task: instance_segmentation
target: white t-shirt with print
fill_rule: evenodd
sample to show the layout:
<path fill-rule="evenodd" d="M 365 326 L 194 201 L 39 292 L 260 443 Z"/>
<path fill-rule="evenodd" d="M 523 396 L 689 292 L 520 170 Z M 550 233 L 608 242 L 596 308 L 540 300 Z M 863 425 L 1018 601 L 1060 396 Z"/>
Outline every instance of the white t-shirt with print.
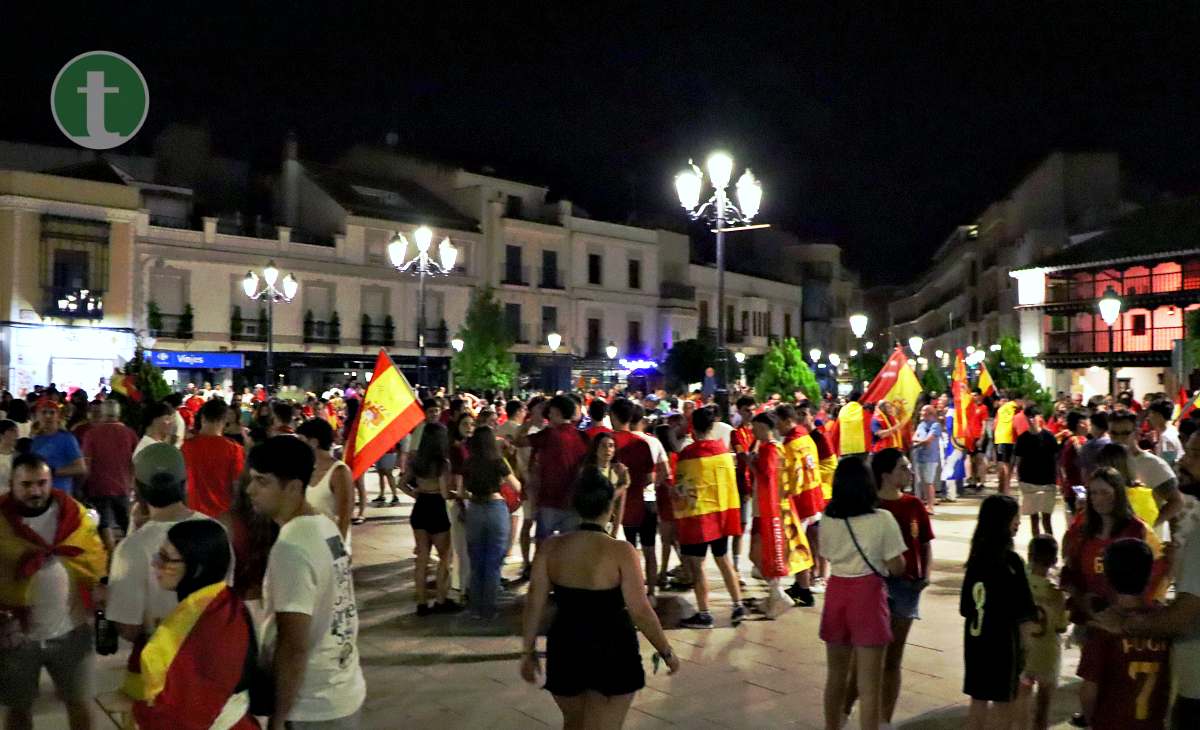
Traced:
<path fill-rule="evenodd" d="M 264 583 L 264 603 L 268 618 L 265 632 L 268 654 L 272 654 L 277 632 L 274 616 L 279 613 L 301 613 L 311 617 L 308 646 L 309 654 L 303 682 L 288 720 L 312 722 L 334 720 L 352 715 L 362 706 L 366 691 L 357 648 L 358 617 L 353 588 L 350 558 L 335 524 L 324 515 L 303 515 L 292 519 L 283 526 L 269 556 Z"/>
<path fill-rule="evenodd" d="M 859 577 L 873 574 L 871 566 L 880 573 L 887 575 L 886 561 L 902 555 L 906 548 L 899 526 L 892 514 L 886 510 L 878 509 L 871 513 L 855 516 L 848 519 L 860 547 L 870 561 L 870 566 L 864 561 L 852 539 L 845 519 L 826 516 L 820 521 L 819 544 L 820 555 L 830 560 L 832 576 L 847 578 Z"/>
<path fill-rule="evenodd" d="M 178 604 L 176 592 L 161 589 L 154 576 L 152 561 L 162 546 L 170 529 L 181 521 L 167 521 L 149 520 L 119 543 L 114 551 L 109 572 L 109 584 L 105 618 L 124 624 L 144 626 L 151 633 L 158 625 Z M 201 513 L 193 512 L 184 520 L 211 519 Z"/>
<path fill-rule="evenodd" d="M 63 636 L 87 620 L 77 589 L 73 590 L 69 573 L 59 557 L 50 557 L 31 579 L 30 598 L 30 625 L 26 637 L 33 641 L 43 641 Z M 57 502 L 53 502 L 43 514 L 36 517 L 22 517 L 23 522 L 49 544 L 53 544 L 58 525 L 59 509 Z"/>

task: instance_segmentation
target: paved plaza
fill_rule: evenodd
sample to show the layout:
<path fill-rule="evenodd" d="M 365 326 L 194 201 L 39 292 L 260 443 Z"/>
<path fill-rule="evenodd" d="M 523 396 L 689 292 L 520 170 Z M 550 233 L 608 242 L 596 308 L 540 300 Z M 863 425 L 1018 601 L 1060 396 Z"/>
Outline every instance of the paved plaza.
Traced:
<path fill-rule="evenodd" d="M 354 527 L 355 573 L 361 623 L 360 648 L 368 689 L 364 728 L 519 729 L 561 726 L 559 711 L 548 694 L 523 682 L 518 673 L 521 591 L 505 598 L 502 620 L 492 625 L 473 621 L 465 615 L 416 618 L 412 600 L 413 540 L 407 520 L 411 502 L 395 508 L 371 509 L 366 525 Z M 820 607 L 792 610 L 776 621 L 748 620 L 735 630 L 728 624 L 729 604 L 722 590 L 716 590 L 713 605 L 718 628 L 708 631 L 675 628 L 679 618 L 694 611 L 691 594 L 665 593 L 659 600 L 659 612 L 683 667 L 677 676 L 649 674 L 650 645 L 643 640 L 648 686 L 636 697 L 626 728 L 820 728 L 825 657 L 824 646 L 817 637 Z M 934 576 L 921 607 L 923 617 L 912 629 L 904 663 L 904 685 L 897 713 L 898 726 L 907 729 L 957 728 L 965 718 L 966 702 L 962 694 L 961 621 L 957 609 L 958 593 L 979 498 L 971 495 L 955 505 L 942 506 L 934 519 Z M 1075 705 L 1073 672 L 1079 651 L 1067 648 L 1063 661 L 1066 689 L 1059 692 L 1054 719 L 1062 729 Z M 48 730 L 66 727 L 64 711 L 49 699 L 53 690 L 44 677 L 36 727 Z M 114 689 L 120 681 L 120 661 L 113 657 L 103 659 L 97 683 L 101 691 Z M 763 594 L 762 584 L 748 577 L 747 595 Z M 1027 522 L 1016 540 L 1022 550 L 1029 537 Z M 1055 528 L 1060 536 L 1065 527 L 1060 506 Z M 515 561 L 505 568 L 513 576 L 520 566 Z M 721 585 L 715 569 L 711 569 L 713 586 Z M 112 726 L 100 717 L 98 727 Z"/>

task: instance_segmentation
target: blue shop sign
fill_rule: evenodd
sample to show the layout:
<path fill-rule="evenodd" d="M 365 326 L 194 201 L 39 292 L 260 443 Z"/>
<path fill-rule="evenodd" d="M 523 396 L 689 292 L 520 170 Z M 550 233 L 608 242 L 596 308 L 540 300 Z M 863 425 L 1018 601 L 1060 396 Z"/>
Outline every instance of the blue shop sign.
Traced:
<path fill-rule="evenodd" d="M 159 368 L 168 369 L 242 369 L 244 365 L 244 357 L 242 353 L 220 352 L 216 353 L 164 351 L 154 350 L 147 353 L 146 358 Z"/>

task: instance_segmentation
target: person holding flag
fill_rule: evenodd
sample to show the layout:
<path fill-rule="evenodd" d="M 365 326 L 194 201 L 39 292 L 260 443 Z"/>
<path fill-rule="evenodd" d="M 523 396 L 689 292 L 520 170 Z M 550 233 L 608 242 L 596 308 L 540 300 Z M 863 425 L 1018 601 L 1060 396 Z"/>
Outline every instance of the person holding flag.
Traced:
<path fill-rule="evenodd" d="M 677 479 L 673 503 L 680 550 L 694 579 L 694 589 L 698 612 L 680 622 L 683 627 L 707 629 L 713 628 L 714 620 L 709 610 L 707 581 L 703 568 L 704 558 L 710 549 L 732 600 L 731 622 L 735 627 L 746 617 L 746 609 L 742 606 L 740 587 L 728 552 L 729 538 L 741 532 L 740 508 L 733 455 L 711 429 L 716 420 L 715 408 L 706 407 L 695 409 L 692 419 L 696 440 L 681 451 L 677 464 Z"/>
<path fill-rule="evenodd" d="M 353 480 L 357 481 L 384 455 L 390 452 L 396 444 L 424 420 L 424 414 L 415 393 L 405 377 L 396 367 L 385 351 L 381 349 L 377 358 L 373 374 L 346 440 L 344 461 L 350 468 Z"/>
<path fill-rule="evenodd" d="M 822 511 L 825 506 L 819 471 L 819 454 L 815 443 L 808 431 L 799 421 L 796 409 L 790 405 L 784 404 L 776 407 L 774 412 L 782 442 L 782 461 L 779 481 L 785 534 L 788 538 L 790 571 L 795 577 L 794 583 L 786 592 L 799 606 L 810 607 L 816 603 L 811 589 L 811 571 L 814 561 L 807 535 L 807 527 Z"/>
<path fill-rule="evenodd" d="M 784 531 L 779 488 L 780 446 L 776 433 L 777 421 L 771 413 L 762 413 L 752 417 L 750 425 L 754 435 L 754 451 L 750 460 L 754 515 L 752 522 L 750 554 L 753 563 L 768 584 L 768 594 L 763 611 L 767 618 L 774 619 L 793 606 L 793 601 L 782 589 L 780 582 L 789 573 L 788 546 Z"/>

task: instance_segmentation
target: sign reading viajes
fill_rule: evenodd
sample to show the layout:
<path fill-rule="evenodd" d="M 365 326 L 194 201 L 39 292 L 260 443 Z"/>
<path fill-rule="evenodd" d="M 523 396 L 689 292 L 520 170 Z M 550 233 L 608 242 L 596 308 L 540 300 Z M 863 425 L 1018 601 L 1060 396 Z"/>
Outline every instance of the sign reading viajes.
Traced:
<path fill-rule="evenodd" d="M 52 86 L 50 102 L 53 117 L 63 134 L 80 146 L 95 150 L 112 149 L 128 141 L 140 130 L 148 114 L 149 94 L 144 76 L 133 63 L 121 55 L 106 51 L 91 51 L 76 56 L 59 71 Z"/>

